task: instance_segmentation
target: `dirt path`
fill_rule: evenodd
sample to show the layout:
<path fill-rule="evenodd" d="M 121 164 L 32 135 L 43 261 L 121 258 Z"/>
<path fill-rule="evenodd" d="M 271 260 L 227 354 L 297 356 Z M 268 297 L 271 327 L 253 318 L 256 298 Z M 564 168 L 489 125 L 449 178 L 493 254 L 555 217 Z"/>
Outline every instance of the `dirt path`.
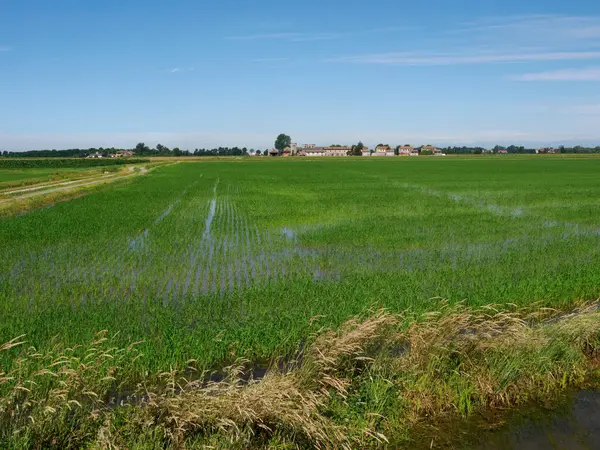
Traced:
<path fill-rule="evenodd" d="M 0 204 L 12 201 L 20 200 L 62 191 L 83 187 L 91 186 L 129 178 L 144 174 L 149 171 L 144 167 L 140 169 L 140 173 L 132 172 L 128 174 L 120 176 L 114 175 L 104 175 L 93 180 L 78 180 L 64 183 L 60 183 L 61 187 L 53 187 L 60 185 L 55 184 L 26 189 L 19 191 L 12 191 L 13 193 L 33 191 L 26 194 L 0 200 Z M 42 190 L 45 188 L 51 188 L 49 189 Z M 6 193 L 1 194 L 2 195 L 6 195 Z"/>
<path fill-rule="evenodd" d="M 26 188 L 4 192 L 0 192 L 0 195 L 10 195 L 34 191 L 41 190 L 54 187 L 70 185 L 80 183 L 102 179 L 117 176 L 113 174 L 108 174 L 110 175 L 105 175 L 80 179 L 72 180 L 64 182 L 59 182 Z"/>

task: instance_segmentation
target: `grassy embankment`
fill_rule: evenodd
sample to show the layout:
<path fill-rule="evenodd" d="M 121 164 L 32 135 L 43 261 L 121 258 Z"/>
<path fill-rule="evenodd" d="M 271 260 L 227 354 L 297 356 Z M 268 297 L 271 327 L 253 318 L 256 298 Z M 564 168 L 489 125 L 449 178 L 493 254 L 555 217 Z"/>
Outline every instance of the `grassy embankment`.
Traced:
<path fill-rule="evenodd" d="M 125 183 L 132 176 L 153 167 L 162 164 L 156 162 L 148 164 L 149 160 L 131 159 L 108 160 L 68 159 L 10 159 L 0 161 L 0 167 L 7 167 L 0 170 L 0 217 L 7 217 L 40 208 L 53 205 L 58 202 L 69 200 L 100 190 L 105 184 L 114 182 Z"/>
<path fill-rule="evenodd" d="M 597 160 L 425 158 L 421 160 L 278 161 L 267 164 L 245 163 L 180 164 L 161 168 L 133 182 L 23 216 L 4 220 L 0 232 L 0 264 L 7 269 L 0 280 L 2 342 L 22 334 L 41 356 L 30 357 L 21 345 L 0 355 L 6 373 L 19 369 L 19 355 L 27 359 L 20 380 L 28 380 L 62 353 L 59 377 L 40 371 L 42 390 L 27 395 L 14 380 L 4 384 L 5 399 L 17 390 L 24 399 L 53 399 L 55 383 L 64 380 L 70 391 L 59 392 L 58 407 L 42 402 L 17 418 L 41 422 L 39 430 L 5 418 L 5 432 L 23 429 L 24 439 L 64 439 L 65 420 L 81 421 L 81 438 L 88 441 L 200 442 L 233 438 L 239 446 L 268 440 L 329 445 L 376 445 L 377 440 L 404 442 L 422 419 L 447 413 L 466 414 L 491 404 L 511 404 L 554 389 L 583 383 L 594 377 L 597 321 L 595 313 L 532 327 L 505 311 L 532 306 L 565 309 L 598 297 L 600 253 L 597 219 L 600 203 Z M 221 396 L 192 387 L 178 396 L 158 392 L 158 374 L 217 368 L 244 358 L 256 362 L 283 355 L 295 355 L 304 341 L 303 366 L 289 374 L 275 374 L 244 388 L 222 384 L 213 387 Z M 340 339 L 358 339 L 346 353 L 328 355 L 318 342 L 341 342 L 334 337 L 311 337 L 319 327 L 338 329 L 350 317 L 385 306 L 391 315 L 366 321 L 366 334 L 340 331 Z M 104 401 L 122 386 L 133 387 L 144 379 L 150 392 L 151 408 L 106 408 L 94 397 Z M 442 324 L 426 314 L 441 309 L 435 297 L 448 299 L 450 305 L 466 299 L 466 309 L 497 303 L 500 313 L 483 322 L 479 310 L 456 311 L 447 307 Z M 109 329 L 110 347 L 86 358 L 86 343 L 100 330 Z M 137 341 L 140 354 L 115 351 Z M 251 408 L 236 415 L 234 404 Z M 272 407 L 256 398 L 272 399 Z"/>

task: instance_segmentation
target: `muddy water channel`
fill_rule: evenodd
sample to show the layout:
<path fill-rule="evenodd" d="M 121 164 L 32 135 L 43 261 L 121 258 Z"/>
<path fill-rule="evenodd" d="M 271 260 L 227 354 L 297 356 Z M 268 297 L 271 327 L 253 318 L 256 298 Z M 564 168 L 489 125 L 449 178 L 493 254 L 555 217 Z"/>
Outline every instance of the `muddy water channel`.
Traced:
<path fill-rule="evenodd" d="M 540 405 L 517 412 L 510 417 L 505 417 L 506 423 L 495 430 L 486 430 L 484 424 L 485 420 L 478 419 L 479 423 L 474 426 L 470 424 L 461 430 L 466 434 L 462 443 L 446 446 L 442 445 L 438 448 L 460 448 L 478 450 L 544 450 L 548 449 L 557 450 L 593 450 L 600 449 L 600 391 L 585 390 L 571 393 L 560 399 L 549 409 Z M 494 419 L 488 418 L 488 422 L 493 426 Z"/>

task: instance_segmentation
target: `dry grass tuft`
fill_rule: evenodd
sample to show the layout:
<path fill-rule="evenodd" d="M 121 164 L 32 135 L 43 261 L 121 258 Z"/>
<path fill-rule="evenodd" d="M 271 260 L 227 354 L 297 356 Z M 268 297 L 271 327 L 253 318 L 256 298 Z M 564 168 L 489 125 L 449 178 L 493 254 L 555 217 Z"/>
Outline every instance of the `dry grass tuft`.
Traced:
<path fill-rule="evenodd" d="M 17 356 L 8 372 L 0 374 L 0 441 L 13 441 L 17 449 L 21 445 L 25 447 L 27 442 L 62 444 L 66 447 L 72 447 L 82 440 L 89 438 L 85 428 L 101 419 L 105 411 L 105 400 L 110 392 L 118 388 L 117 381 L 119 371 L 125 364 L 130 365 L 140 356 L 133 344 L 124 350 L 113 346 L 106 330 L 96 334 L 90 345 L 71 348 L 64 348 L 57 344 L 42 352 L 32 347 L 25 349 Z M 0 346 L 0 352 L 14 351 L 25 344 L 21 337 Z M 78 427 L 80 434 L 71 431 L 70 427 Z"/>
<path fill-rule="evenodd" d="M 205 376 L 187 383 L 175 370 L 157 376 L 166 380 L 166 386 L 147 388 L 140 404 L 114 408 L 104 404 L 111 394 L 118 394 L 119 372 L 140 357 L 133 345 L 126 349 L 114 348 L 106 332 L 100 332 L 88 346 L 69 349 L 56 346 L 44 353 L 31 348 L 24 350 L 22 337 L 0 346 L 0 352 L 21 351 L 11 369 L 0 374 L 0 443 L 16 442 L 12 448 L 55 445 L 68 449 L 88 445 L 103 449 L 126 448 L 142 443 L 163 448 L 183 448 L 195 444 L 243 448 L 284 444 L 297 448 L 358 448 L 388 446 L 390 437 L 409 436 L 411 427 L 447 414 L 467 415 L 478 409 L 515 404 L 571 386 L 581 385 L 598 371 L 598 350 L 600 346 L 600 314 L 597 304 L 583 305 L 569 314 L 542 308 L 491 307 L 477 308 L 441 303 L 437 311 L 416 316 L 396 315 L 377 310 L 366 317 L 349 320 L 337 330 L 321 330 L 313 335 L 293 369 L 282 370 L 275 364 L 260 381 L 250 378 L 249 361 L 241 360 L 226 369 L 226 379 L 208 383 Z"/>
<path fill-rule="evenodd" d="M 315 448 L 354 448 L 344 426 L 335 423 L 323 414 L 332 393 L 345 396 L 352 379 L 347 377 L 371 358 L 365 357 L 369 349 L 387 328 L 397 324 L 397 318 L 381 311 L 364 320 L 354 319 L 349 321 L 336 332 L 329 330 L 314 336 L 314 342 L 307 349 L 299 369 L 285 374 L 274 368 L 262 380 L 243 383 L 243 363 L 230 370 L 235 376 L 229 376 L 226 382 L 211 383 L 202 389 L 188 386 L 178 395 L 150 395 L 150 400 L 144 409 L 144 427 L 161 427 L 174 445 L 180 445 L 193 433 L 207 434 L 218 432 L 228 435 L 232 443 L 248 442 L 259 434 L 272 435 L 275 430 L 284 430 L 298 441 Z M 364 428 L 363 433 L 377 437 L 377 433 Z"/>

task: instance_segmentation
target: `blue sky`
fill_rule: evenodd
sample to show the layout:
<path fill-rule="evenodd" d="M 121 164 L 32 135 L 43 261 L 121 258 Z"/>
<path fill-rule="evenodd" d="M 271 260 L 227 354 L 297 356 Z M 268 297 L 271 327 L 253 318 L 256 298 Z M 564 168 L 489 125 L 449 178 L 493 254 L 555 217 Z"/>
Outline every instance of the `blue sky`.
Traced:
<path fill-rule="evenodd" d="M 213 2 L 186 0 L 5 0 L 0 3 L 0 149 L 61 148 L 99 146 L 133 147 L 139 141 L 189 148 L 234 145 L 265 148 L 271 146 L 276 135 L 284 131 L 299 143 L 350 144 L 362 139 L 366 144 L 510 144 L 551 145 L 579 143 L 600 145 L 600 3 L 596 0 L 519 0 L 489 1 L 484 0 L 403 2 L 396 0 L 304 0 L 300 2 L 266 0 Z"/>

